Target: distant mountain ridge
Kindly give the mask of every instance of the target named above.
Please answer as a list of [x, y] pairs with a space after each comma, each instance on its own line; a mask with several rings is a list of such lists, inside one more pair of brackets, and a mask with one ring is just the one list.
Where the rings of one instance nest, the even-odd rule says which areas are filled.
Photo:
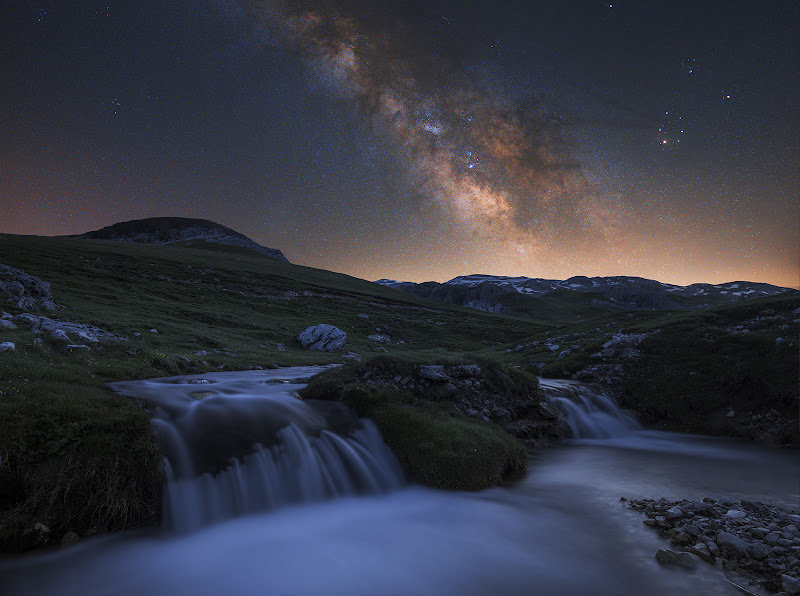
[[285, 262], [289, 262], [280, 250], [262, 246], [239, 232], [220, 224], [208, 220], [176, 217], [156, 217], [117, 223], [100, 229], [75, 236], [77, 238], [96, 239], [155, 244], [171, 244], [198, 240], [202, 241], [248, 248]]
[[615, 306], [624, 309], [667, 309], [704, 308], [750, 298], [770, 296], [794, 290], [763, 283], [739, 281], [720, 284], [708, 284], [698, 283], [685, 286], [664, 283], [643, 278], [626, 276], [598, 277], [575, 276], [565, 280], [553, 280], [538, 278], [497, 276], [480, 274], [455, 277], [446, 283], [430, 282], [419, 283], [380, 279], [376, 283], [423, 297], [445, 301], [490, 312], [515, 312], [514, 303], [518, 303], [521, 296], [535, 298], [550, 296], [559, 291], [584, 293], [594, 305]]

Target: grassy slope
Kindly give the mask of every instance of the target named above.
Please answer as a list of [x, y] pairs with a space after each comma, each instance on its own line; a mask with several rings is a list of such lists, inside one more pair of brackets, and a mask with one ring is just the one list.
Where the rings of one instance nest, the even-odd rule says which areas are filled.
[[[485, 356], [538, 372], [531, 363], [543, 362], [545, 375], [566, 376], [593, 362], [590, 357], [615, 331], [664, 329], [641, 344], [643, 359], [628, 382], [624, 404], [644, 414], [647, 422], [677, 418], [675, 426], [699, 431], [720, 402], [738, 399], [792, 401], [797, 395], [797, 356], [775, 350], [775, 330], [771, 327], [745, 338], [726, 331], [728, 322], [778, 304], [783, 311], [797, 308], [798, 298], [774, 298], [701, 312], [623, 311], [599, 307], [557, 294], [544, 300], [531, 319], [503, 317], [417, 297], [348, 276], [280, 262], [247, 249], [196, 243], [173, 247], [61, 238], [0, 236], [0, 262], [21, 269], [51, 283], [55, 301], [66, 308], [47, 315], [92, 324], [128, 337], [130, 341], [75, 355], [45, 336], [42, 347], [32, 345], [33, 334], [24, 329], [0, 330], [0, 340], [17, 342], [17, 352], [0, 354], [0, 540], [17, 540], [19, 529], [37, 519], [51, 526], [55, 534], [73, 529], [85, 532], [152, 523], [158, 515], [153, 506], [158, 489], [158, 455], [152, 444], [146, 414], [105, 387], [106, 381], [210, 370], [342, 362], [341, 356], [305, 351], [295, 339], [303, 328], [325, 321], [348, 332], [347, 349], [371, 357], [377, 345], [366, 337], [380, 327], [406, 343], [387, 345], [390, 355], [411, 362], [474, 361]], [[467, 428], [452, 413], [435, 410], [408, 412], [408, 404], [387, 399], [382, 411], [373, 411], [391, 442], [418, 446], [416, 461], [430, 460], [430, 454], [461, 450], [466, 435], [506, 453], [515, 449], [473, 427]], [[457, 486], [461, 481], [443, 481], [444, 471], [431, 463], [431, 474], [417, 469], [417, 477], [435, 485]], [[563, 359], [543, 346], [545, 338], [559, 337], [559, 345], [579, 347]], [[404, 439], [427, 425], [430, 441]], [[447, 447], [434, 440], [444, 427], [453, 439]], [[541, 345], [510, 352], [506, 349], [533, 341]], [[490, 471], [482, 476], [496, 483], [497, 475]], [[199, 348], [209, 352], [205, 357], [193, 355]], [[503, 456], [494, 465], [509, 465]]]
[[[344, 275], [283, 263], [246, 249], [223, 246], [219, 252], [204, 244], [194, 248], [158, 246], [78, 239], [1, 236], [0, 263], [16, 267], [51, 283], [54, 300], [65, 308], [44, 315], [95, 325], [130, 338], [127, 342], [104, 344], [103, 349], [73, 354], [45, 335], [43, 345], [35, 347], [28, 329], [2, 330], [0, 339], [17, 343], [17, 351], [0, 354], [0, 512], [0, 540], [17, 541], [20, 529], [39, 519], [56, 532], [101, 530], [150, 523], [158, 516], [152, 505], [158, 489], [157, 465], [160, 459], [151, 442], [148, 417], [134, 405], [110, 392], [104, 385], [106, 381], [202, 371], [224, 366], [230, 369], [341, 362], [341, 356], [308, 351], [301, 348], [295, 338], [305, 327], [326, 321], [349, 332], [347, 349], [369, 356], [377, 345], [366, 337], [380, 327], [406, 343], [388, 346], [392, 352], [418, 361], [447, 360], [465, 352], [480, 353], [499, 343], [524, 338], [547, 327], [429, 301]], [[208, 356], [194, 356], [197, 349], [207, 350]], [[8, 305], [1, 307], [12, 314], [17, 311]]]

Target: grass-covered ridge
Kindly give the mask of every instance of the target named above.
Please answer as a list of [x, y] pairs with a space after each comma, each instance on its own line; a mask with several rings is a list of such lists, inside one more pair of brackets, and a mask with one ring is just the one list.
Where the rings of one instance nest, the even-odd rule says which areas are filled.
[[[53, 318], [94, 325], [128, 338], [125, 342], [104, 342], [100, 349], [72, 350], [45, 334], [37, 336], [21, 325], [16, 329], [0, 329], [0, 341], [14, 342], [17, 350], [0, 353], [0, 540], [7, 548], [24, 543], [31, 537], [22, 536], [37, 521], [51, 529], [54, 540], [72, 530], [82, 534], [157, 522], [160, 457], [152, 442], [149, 421], [143, 410], [107, 389], [105, 382], [213, 370], [343, 362], [341, 355], [312, 352], [300, 348], [295, 336], [306, 327], [323, 322], [335, 325], [349, 333], [346, 349], [368, 357], [381, 346], [367, 337], [378, 328], [394, 340], [384, 348], [421, 362], [452, 359], [454, 354], [490, 352], [510, 339], [520, 339], [538, 331], [542, 326], [428, 301], [347, 276], [285, 263], [243, 248], [223, 246], [174, 247], [92, 240], [0, 235], [0, 263], [20, 269], [51, 284], [54, 301], [63, 308], [40, 313]], [[0, 308], [13, 315], [20, 311], [5, 302]]]
[[[623, 311], [579, 304], [557, 294], [542, 301], [542, 309], [520, 320], [424, 299], [348, 276], [282, 262], [246, 248], [189, 242], [177, 247], [96, 240], [0, 235], [0, 262], [50, 282], [58, 310], [41, 313], [54, 318], [90, 324], [127, 338], [124, 342], [104, 341], [99, 348], [72, 350], [45, 334], [38, 336], [22, 325], [15, 329], [0, 328], [0, 342], [14, 342], [17, 349], [0, 353], [0, 544], [6, 547], [24, 546], [37, 521], [51, 529], [51, 542], [72, 531], [82, 534], [157, 523], [160, 487], [160, 457], [152, 442], [149, 419], [134, 403], [111, 392], [105, 382], [216, 370], [351, 362], [338, 355], [303, 350], [295, 338], [304, 328], [321, 323], [333, 324], [349, 334], [345, 350], [360, 354], [363, 363], [335, 369], [342, 378], [315, 379], [317, 397], [340, 397], [361, 413], [374, 417], [412, 479], [445, 488], [476, 489], [513, 477], [524, 465], [524, 452], [517, 437], [529, 444], [546, 444], [556, 439], [537, 409], [535, 375], [569, 377], [599, 367], [593, 380], [600, 380], [619, 365], [624, 374], [613, 378], [616, 397], [650, 424], [698, 432], [738, 432], [749, 418], [775, 410], [782, 421], [797, 420], [797, 295], [789, 295], [701, 311]], [[420, 364], [451, 366], [476, 363], [483, 369], [481, 391], [465, 390], [466, 379], [409, 388]], [[634, 359], [599, 356], [614, 335], [641, 334]], [[389, 371], [400, 383], [367, 384], [362, 375], [382, 362]], [[378, 343], [367, 336], [378, 333], [391, 338], [391, 343]], [[0, 309], [15, 316], [20, 310], [4, 302]]]

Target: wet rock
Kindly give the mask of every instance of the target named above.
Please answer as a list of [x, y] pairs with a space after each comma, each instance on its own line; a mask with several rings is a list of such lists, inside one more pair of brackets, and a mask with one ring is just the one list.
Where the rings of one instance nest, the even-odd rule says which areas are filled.
[[756, 560], [762, 560], [768, 557], [772, 553], [772, 549], [764, 543], [758, 542], [750, 545], [747, 551], [750, 557]]
[[745, 511], [732, 509], [726, 513], [726, 517], [733, 519], [743, 519], [747, 517], [747, 513]]
[[781, 577], [782, 586], [783, 590], [789, 594], [793, 595], [800, 594], [800, 579], [791, 576], [786, 574], [782, 574]]
[[689, 552], [677, 552], [667, 549], [661, 549], [656, 552], [655, 558], [658, 563], [664, 566], [675, 566], [687, 569], [696, 569], [701, 562], [701, 559], [696, 555]]
[[332, 352], [340, 350], [346, 344], [347, 335], [345, 332], [331, 325], [324, 324], [308, 327], [298, 335], [298, 340], [303, 347], [310, 350]]
[[729, 551], [732, 554], [738, 557], [746, 557], [748, 553], [748, 543], [734, 535], [724, 531], [722, 531], [717, 534], [716, 542], [720, 549]]
[[671, 520], [683, 518], [684, 514], [683, 510], [679, 507], [675, 506], [667, 510], [665, 514], [665, 518]]
[[698, 543], [691, 547], [688, 552], [692, 553], [698, 557], [702, 560], [708, 563], [713, 563], [714, 557], [708, 547], [705, 543]]

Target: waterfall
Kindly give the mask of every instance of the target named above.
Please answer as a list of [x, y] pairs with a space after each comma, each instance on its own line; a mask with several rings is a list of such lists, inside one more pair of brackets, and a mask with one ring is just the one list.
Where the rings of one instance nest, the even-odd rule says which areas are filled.
[[613, 398], [603, 391], [599, 392], [579, 382], [553, 379], [540, 379], [540, 387], [548, 399], [548, 403], [559, 411], [563, 420], [569, 427], [574, 438], [606, 438], [622, 436], [642, 428], [633, 415], [620, 409]]
[[181, 532], [193, 530], [237, 516], [291, 504], [313, 502], [343, 496], [386, 492], [400, 487], [404, 481], [399, 464], [371, 421], [357, 418], [344, 405], [333, 402], [301, 401], [294, 396], [307, 377], [319, 371], [322, 367], [295, 367], [283, 370], [234, 372], [112, 383], [115, 390], [141, 400], [150, 411], [157, 441], [164, 456], [163, 524], [165, 528]]

